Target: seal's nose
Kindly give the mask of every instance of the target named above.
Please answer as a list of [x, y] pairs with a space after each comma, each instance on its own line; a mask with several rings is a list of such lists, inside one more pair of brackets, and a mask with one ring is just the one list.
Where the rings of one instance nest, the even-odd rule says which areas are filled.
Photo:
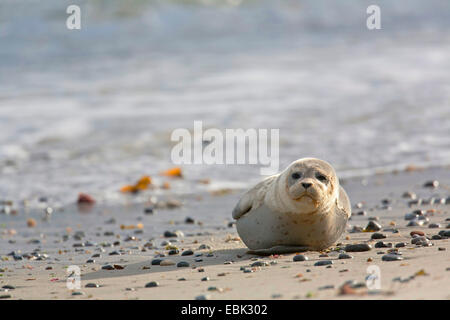
[[301, 183], [302, 185], [305, 189], [309, 188], [312, 184], [313, 183], [309, 183], [303, 182]]

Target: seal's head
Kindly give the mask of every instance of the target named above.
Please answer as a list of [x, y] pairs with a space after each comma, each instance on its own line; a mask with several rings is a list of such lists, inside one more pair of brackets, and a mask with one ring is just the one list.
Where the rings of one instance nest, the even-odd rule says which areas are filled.
[[312, 158], [305, 158], [293, 162], [282, 174], [285, 184], [286, 192], [292, 205], [299, 211], [303, 213], [311, 213], [332, 205], [338, 195], [339, 183], [335, 172], [332, 166], [323, 160]]

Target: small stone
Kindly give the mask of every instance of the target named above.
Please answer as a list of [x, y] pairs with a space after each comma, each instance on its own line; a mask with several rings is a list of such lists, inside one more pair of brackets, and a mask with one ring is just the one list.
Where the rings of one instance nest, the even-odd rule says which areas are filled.
[[183, 237], [184, 235], [182, 231], [177, 231], [173, 232], [169, 231], [165, 231], [164, 233], [164, 237], [170, 238]]
[[407, 191], [408, 192], [404, 192], [402, 196], [404, 198], [412, 199], [413, 200], [417, 198], [417, 195], [415, 193]]
[[317, 261], [314, 265], [315, 266], [325, 266], [333, 264], [333, 261], [331, 260], [319, 260], [321, 261]]
[[184, 256], [194, 255], [193, 254], [195, 253], [191, 250], [187, 250], [183, 251], [181, 255]]
[[450, 237], [450, 230], [443, 230], [438, 233], [438, 234], [443, 237]]
[[201, 281], [208, 281], [211, 279], [208, 277], [205, 277], [201, 278]]
[[211, 299], [210, 295], [200, 295], [196, 297], [195, 296], [195, 300], [209, 300]]
[[401, 255], [391, 253], [389, 254], [385, 254], [387, 255], [382, 256], [382, 260], [385, 261], [396, 261], [403, 260], [403, 257], [399, 256]]
[[147, 288], [158, 287], [159, 285], [160, 284], [156, 281], [150, 281], [152, 282], [148, 282], [145, 286], [145, 288]]
[[17, 288], [11, 285], [5, 285], [1, 288], [4, 289], [9, 290], [13, 290]]
[[160, 265], [160, 263], [164, 260], [162, 259], [152, 259], [151, 264], [152, 265]]
[[419, 215], [418, 215], [414, 213], [407, 213], [406, 215], [405, 213], [404, 219], [408, 221], [412, 220], [417, 219]]
[[435, 180], [431, 180], [433, 181], [428, 181], [424, 183], [423, 187], [430, 188], [437, 188], [439, 185], [439, 181]]
[[385, 243], [382, 241], [380, 241], [375, 244], [375, 248], [390, 248], [392, 247], [392, 243]]
[[363, 243], [359, 244], [350, 244], [346, 245], [346, 246], [344, 250], [347, 252], [362, 252], [371, 250], [372, 247], [368, 244]]
[[109, 253], [110, 256], [115, 255], [120, 255], [122, 254], [118, 251], [113, 251]]
[[144, 213], [147, 215], [151, 215], [154, 214], [154, 208], [152, 207], [148, 207], [144, 209]]
[[338, 259], [351, 259], [354, 257], [350, 255], [345, 253], [341, 253], [340, 255], [339, 253]]
[[411, 220], [407, 225], [407, 227], [414, 227], [421, 226], [425, 223], [423, 221], [419, 220]]
[[438, 251], [446, 251], [446, 248], [442, 247], [440, 247], [439, 246]]
[[194, 224], [195, 222], [195, 220], [194, 219], [190, 217], [186, 217], [185, 222], [187, 224]]
[[175, 262], [171, 260], [162, 260], [159, 265], [162, 266], [170, 266], [175, 265]]
[[249, 266], [254, 267], [262, 267], [269, 266], [269, 263], [264, 261], [257, 261], [253, 263]]
[[386, 238], [386, 235], [385, 235], [381, 233], [375, 232], [377, 233], [373, 233], [371, 237], [371, 239], [382, 239]]
[[80, 291], [74, 291], [76, 292], [72, 292], [72, 296], [84, 295], [84, 293]]
[[113, 270], [115, 269], [113, 265], [108, 264], [101, 267], [103, 268], [101, 269], [106, 270]]
[[87, 288], [98, 288], [101, 286], [95, 283], [89, 283], [84, 286]]
[[444, 238], [442, 236], [438, 235], [434, 235], [430, 238], [433, 240], [441, 240]]
[[187, 262], [185, 261], [181, 261], [177, 263], [177, 267], [188, 267], [191, 265]]
[[402, 242], [398, 243], [395, 245], [395, 248], [405, 247], [406, 245], [406, 243]]
[[427, 227], [432, 228], [441, 228], [441, 225], [436, 223], [432, 223]]
[[293, 258], [293, 261], [295, 262], [302, 261], [306, 261], [310, 259], [306, 256], [301, 254], [297, 254], [299, 255], [295, 255]]
[[374, 221], [369, 221], [369, 222], [365, 229], [366, 232], [373, 232], [378, 231], [382, 229], [382, 226], [378, 223]]
[[425, 233], [421, 231], [415, 230], [416, 231], [411, 231], [410, 234], [411, 237], [414, 237], [416, 235], [420, 236], [424, 236], [425, 234]]

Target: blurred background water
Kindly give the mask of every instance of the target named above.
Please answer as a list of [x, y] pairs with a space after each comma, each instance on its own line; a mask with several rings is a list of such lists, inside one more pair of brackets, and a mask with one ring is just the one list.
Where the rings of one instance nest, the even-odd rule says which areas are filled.
[[[79, 191], [89, 192], [100, 198], [112, 198], [121, 185], [137, 180], [143, 174], [156, 175], [160, 170], [172, 167], [170, 133], [177, 128], [192, 129], [194, 120], [203, 120], [204, 127], [229, 128], [280, 128], [280, 169], [299, 157], [313, 156], [325, 159], [335, 166], [340, 176], [370, 174], [381, 168], [388, 170], [411, 164], [430, 166], [450, 164], [450, 2], [446, 0], [325, 1], [321, 0], [205, 0], [201, 1], [89, 0], [0, 0], [0, 198], [13, 200], [49, 195], [64, 203], [74, 201]], [[194, 165], [182, 167], [188, 179], [175, 187], [176, 192], [192, 191], [189, 181], [206, 177], [221, 186], [244, 186], [260, 179], [258, 166], [221, 166]], [[66, 9], [72, 3], [81, 7], [82, 30], [66, 29]], [[370, 31], [366, 26], [366, 8], [372, 4], [380, 5], [382, 29]]]

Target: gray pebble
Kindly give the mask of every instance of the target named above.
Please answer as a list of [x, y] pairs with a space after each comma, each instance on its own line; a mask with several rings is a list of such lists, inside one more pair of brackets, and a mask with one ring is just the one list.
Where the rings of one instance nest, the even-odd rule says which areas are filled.
[[297, 262], [300, 261], [306, 261], [310, 259], [306, 256], [301, 254], [297, 254], [299, 255], [295, 255], [293, 258], [293, 261]]
[[338, 259], [351, 259], [354, 257], [346, 253], [341, 253], [340, 255], [339, 253]]
[[331, 260], [319, 260], [321, 261], [317, 261], [314, 265], [315, 266], [325, 266], [333, 264], [333, 261]]
[[193, 254], [195, 253], [191, 250], [187, 250], [183, 251], [181, 255], [184, 256], [194, 255]]
[[363, 243], [359, 244], [350, 244], [346, 245], [346, 246], [344, 250], [347, 252], [362, 252], [371, 250], [372, 247], [368, 244]]
[[403, 256], [402, 258], [400, 255], [389, 253], [391, 254], [387, 254], [382, 257], [382, 260], [385, 261], [396, 261], [403, 260]]
[[252, 262], [251, 267], [262, 267], [269, 266], [269, 263], [264, 261], [257, 261], [253, 263]]
[[89, 283], [84, 286], [87, 288], [98, 288], [101, 286], [95, 283]]
[[386, 237], [387, 236], [381, 233], [375, 232], [377, 233], [373, 233], [371, 237], [371, 239], [385, 239]]
[[181, 261], [177, 263], [177, 267], [188, 267], [191, 265], [187, 262], [185, 261]]
[[153, 281], [148, 283], [145, 285], [146, 288], [157, 287], [159, 286], [159, 283], [157, 281]]

